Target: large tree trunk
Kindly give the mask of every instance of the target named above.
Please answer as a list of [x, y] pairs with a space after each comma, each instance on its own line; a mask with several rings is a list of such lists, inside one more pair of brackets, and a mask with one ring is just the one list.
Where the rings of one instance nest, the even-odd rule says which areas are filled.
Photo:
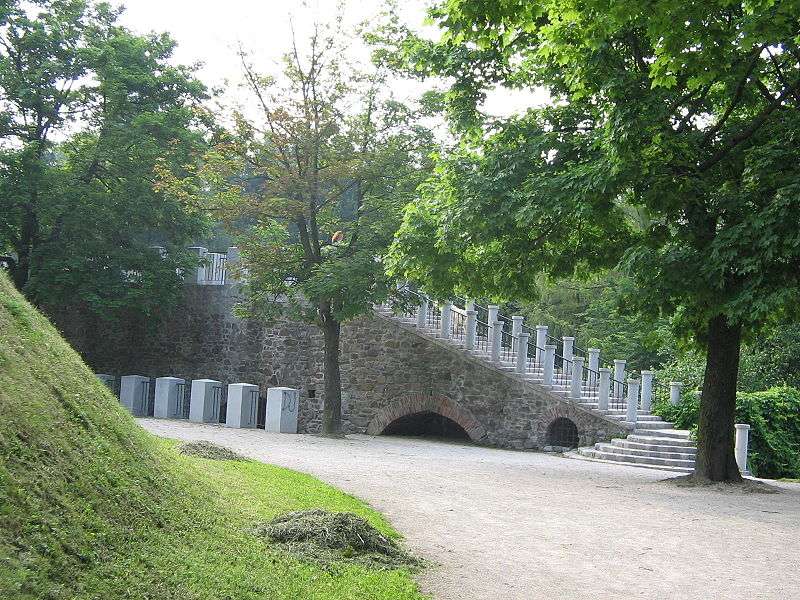
[[699, 440], [695, 471], [695, 477], [716, 481], [741, 481], [742, 477], [736, 464], [734, 452], [734, 425], [736, 402], [736, 390], [740, 352], [741, 326], [737, 325], [731, 326], [722, 314], [710, 319], [708, 326], [707, 357], [700, 408], [698, 436]]
[[324, 354], [324, 395], [323, 418], [323, 434], [337, 436], [342, 433], [341, 399], [341, 384], [339, 359], [340, 355], [340, 330], [341, 324], [333, 318], [329, 311], [323, 311]]

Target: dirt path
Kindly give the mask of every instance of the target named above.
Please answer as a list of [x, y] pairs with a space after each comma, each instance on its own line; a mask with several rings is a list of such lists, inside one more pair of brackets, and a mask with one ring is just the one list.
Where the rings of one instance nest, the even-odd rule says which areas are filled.
[[643, 598], [654, 599], [800, 599], [800, 484], [783, 484], [781, 494], [740, 494], [682, 489], [658, 482], [668, 476], [658, 471], [580, 461], [536, 453], [513, 452], [406, 438], [355, 436], [339, 441], [304, 435], [282, 435], [181, 422], [144, 419], [139, 423], [153, 433], [172, 438], [215, 441], [253, 458], [309, 473], [365, 500], [386, 515], [407, 540], [409, 548], [441, 565], [426, 571], [419, 579], [423, 590], [443, 600]]

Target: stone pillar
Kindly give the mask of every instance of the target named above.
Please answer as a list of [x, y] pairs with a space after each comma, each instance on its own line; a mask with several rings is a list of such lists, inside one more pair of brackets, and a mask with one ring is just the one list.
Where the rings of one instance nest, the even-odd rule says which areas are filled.
[[197, 266], [194, 277], [189, 277], [185, 280], [200, 285], [205, 284], [206, 278], [204, 261], [205, 257], [208, 252], [207, 248], [198, 246], [188, 248], [188, 250], [196, 254], [202, 263]]
[[516, 352], [517, 351], [519, 336], [523, 329], [523, 324], [524, 316], [515, 315], [511, 317], [512, 321], [512, 329], [511, 333], [512, 337], [512, 351]]
[[564, 360], [564, 373], [568, 376], [571, 372], [571, 365], [574, 355], [574, 337], [564, 336], [562, 339], [562, 356]]
[[499, 309], [499, 305], [488, 305], [488, 314], [487, 321], [488, 329], [487, 333], [488, 339], [488, 344], [490, 347], [493, 337], [493, 328], [494, 324], [498, 319]]
[[147, 416], [148, 412], [149, 398], [150, 378], [139, 375], [127, 375], [121, 377], [120, 384], [120, 401], [125, 408], [133, 415], [138, 417]]
[[245, 383], [228, 384], [227, 407], [225, 426], [235, 428], [256, 428], [259, 394], [259, 389], [257, 385]]
[[113, 392], [114, 391], [115, 377], [110, 374], [96, 374], [95, 377]]
[[234, 246], [228, 248], [226, 257], [225, 284], [234, 284], [240, 282], [243, 275], [241, 265], [241, 253], [238, 247]]
[[440, 323], [441, 327], [440, 334], [442, 338], [448, 339], [452, 338], [451, 331], [452, 309], [453, 303], [448, 301], [443, 304], [441, 311], [441, 321]]
[[553, 380], [555, 361], [555, 354], [556, 346], [553, 344], [546, 344], [544, 348], [543, 375], [543, 385], [548, 386], [553, 386]]
[[672, 405], [676, 405], [680, 403], [681, 391], [683, 386], [683, 382], [670, 382], [670, 402]]
[[536, 325], [536, 359], [537, 365], [541, 365], [543, 358], [543, 353], [545, 346], [547, 343], [547, 339], [548, 325]]
[[465, 305], [465, 311], [474, 310], [472, 311], [476, 310], [475, 305], [475, 301], [473, 300], [466, 300]]
[[742, 474], [747, 476], [751, 475], [747, 467], [750, 424], [735, 424], [735, 458], [740, 471]]
[[518, 342], [516, 350], [516, 372], [522, 374], [526, 373], [527, 367], [528, 345], [530, 334], [526, 332], [519, 332]]
[[599, 368], [598, 403], [598, 410], [603, 411], [608, 411], [611, 383], [611, 369], [607, 368]]
[[626, 421], [630, 423], [636, 423], [637, 417], [639, 395], [640, 381], [636, 379], [630, 379], [627, 381], [628, 387], [627, 403], [626, 412]]
[[473, 350], [475, 347], [477, 324], [477, 312], [473, 309], [468, 309], [466, 312], [466, 321], [465, 344], [466, 350]]
[[573, 368], [571, 374], [570, 394], [569, 397], [576, 401], [580, 401], [582, 394], [583, 375], [584, 357], [573, 357]]
[[497, 320], [492, 323], [491, 330], [492, 337], [491, 338], [491, 361], [494, 363], [500, 363], [500, 350], [502, 338], [502, 321]]
[[155, 380], [155, 391], [154, 418], [174, 418], [178, 417], [179, 401], [179, 384], [186, 384], [184, 379], [173, 377], [160, 377]]
[[651, 410], [652, 402], [652, 387], [654, 375], [654, 372], [649, 370], [643, 370], [641, 373], [641, 410], [649, 414]]
[[589, 385], [595, 385], [598, 383], [597, 378], [598, 378], [599, 362], [600, 349], [594, 348], [587, 348], [588, 358], [588, 367], [589, 371], [588, 376], [588, 381]]
[[625, 371], [626, 361], [621, 359], [614, 359], [614, 376], [613, 374], [614, 381], [612, 388], [613, 388], [613, 396], [621, 399], [623, 394], [622, 385], [625, 380]]
[[429, 307], [429, 302], [428, 298], [423, 296], [417, 311], [417, 329], [424, 329], [427, 324], [427, 315]]
[[282, 433], [297, 433], [297, 425], [299, 409], [299, 390], [286, 387], [274, 387], [267, 390], [267, 406], [265, 427], [266, 431]]
[[197, 379], [192, 381], [190, 401], [190, 409], [189, 418], [191, 422], [206, 423], [219, 423], [220, 407], [222, 395], [222, 385], [220, 381], [208, 379]]

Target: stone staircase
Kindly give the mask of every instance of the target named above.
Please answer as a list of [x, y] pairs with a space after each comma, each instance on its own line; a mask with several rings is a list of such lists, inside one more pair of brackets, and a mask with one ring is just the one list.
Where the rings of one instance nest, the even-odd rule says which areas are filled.
[[[579, 398], [571, 398], [581, 406], [608, 419], [617, 421], [632, 431], [626, 438], [616, 438], [608, 442], [597, 443], [594, 447], [579, 448], [566, 454], [570, 457], [640, 467], [690, 473], [694, 468], [696, 448], [687, 431], [674, 429], [673, 425], [646, 410], [637, 409], [635, 423], [628, 421], [628, 400], [621, 391], [612, 397], [607, 409], [601, 410], [598, 406], [599, 389], [596, 381], [590, 381], [591, 375], [587, 374], [582, 379]], [[466, 311], [450, 306], [446, 309], [449, 313], [444, 320], [427, 301], [417, 311], [424, 310], [426, 314], [399, 314], [388, 305], [375, 307], [377, 313], [414, 327], [425, 336], [443, 341], [510, 374], [515, 372], [531, 382], [544, 386], [545, 368], [539, 358], [528, 356], [524, 370], [520, 370], [518, 344], [527, 339], [527, 334], [517, 337], [503, 334], [505, 346], [499, 352], [492, 348], [494, 336], [484, 322], [484, 334], [476, 331], [473, 318], [471, 339], [465, 330], [470, 326]], [[569, 367], [552, 369], [549, 388], [551, 392], [567, 399], [575, 389]], [[533, 353], [528, 345], [527, 355]]]

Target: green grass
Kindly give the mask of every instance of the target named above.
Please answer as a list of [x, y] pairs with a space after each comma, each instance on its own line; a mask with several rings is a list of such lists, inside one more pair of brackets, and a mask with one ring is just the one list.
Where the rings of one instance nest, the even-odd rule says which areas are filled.
[[0, 598], [17, 599], [247, 599], [251, 598], [290, 599], [421, 599], [408, 571], [373, 571], [357, 565], [343, 564], [327, 569], [302, 563], [248, 532], [254, 524], [287, 511], [317, 507], [360, 514], [388, 536], [398, 536], [380, 515], [355, 499], [307, 475], [250, 461], [217, 461], [179, 455], [174, 442], [158, 439], [141, 430], [46, 320], [20, 297], [0, 272]]

